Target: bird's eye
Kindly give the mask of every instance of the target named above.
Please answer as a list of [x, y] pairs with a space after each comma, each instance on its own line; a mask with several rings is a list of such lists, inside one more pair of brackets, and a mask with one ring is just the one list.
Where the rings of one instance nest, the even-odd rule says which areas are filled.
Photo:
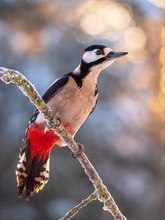
[[99, 49], [95, 51], [96, 56], [97, 55], [99, 55], [103, 54], [101, 50]]

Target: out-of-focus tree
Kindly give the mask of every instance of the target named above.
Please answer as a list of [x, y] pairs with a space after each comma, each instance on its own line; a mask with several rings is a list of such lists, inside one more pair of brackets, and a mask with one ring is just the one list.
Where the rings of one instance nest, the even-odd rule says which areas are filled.
[[[164, 63], [165, 57], [164, 18], [163, 20], [164, 6], [162, 0], [130, 1], [126, 0], [120, 1], [106, 0], [100, 1], [96, 0], [84, 1], [25, 0], [2, 0], [0, 4], [0, 65], [17, 69], [24, 73], [42, 94], [52, 81], [60, 75], [73, 70], [79, 62], [81, 52], [88, 44], [100, 43], [110, 46], [116, 50], [126, 50], [130, 55], [118, 61], [100, 76], [99, 83], [100, 97], [96, 111], [84, 125], [76, 138], [86, 146], [86, 152], [106, 183], [128, 219], [139, 220], [147, 220], [164, 219], [163, 212], [164, 189], [163, 168], [164, 163], [163, 122], [163, 113], [165, 106], [165, 68]], [[18, 158], [18, 154], [22, 137], [33, 108], [14, 86], [6, 86], [0, 82], [0, 126], [1, 130], [0, 137], [1, 142], [0, 155], [0, 174], [1, 178], [0, 187], [0, 219], [5, 220], [15, 219], [19, 220], [24, 219], [32, 220], [43, 219], [53, 220], [64, 215], [66, 211], [82, 199], [82, 196], [87, 195], [93, 191], [92, 187], [76, 161], [72, 159], [68, 150], [55, 148], [52, 154], [50, 181], [43, 191], [28, 203], [17, 199], [15, 175], [14, 171]], [[78, 219], [92, 219], [105, 220], [110, 216], [95, 207], [101, 205], [95, 202], [78, 214]]]

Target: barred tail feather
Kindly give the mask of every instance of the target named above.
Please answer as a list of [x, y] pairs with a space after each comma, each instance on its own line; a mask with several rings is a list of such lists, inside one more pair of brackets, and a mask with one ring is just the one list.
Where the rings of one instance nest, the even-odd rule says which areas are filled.
[[37, 192], [42, 189], [47, 182], [48, 182], [49, 176], [49, 175], [50, 153], [49, 152], [43, 161], [38, 155], [33, 158], [31, 157], [30, 148], [25, 148], [20, 156], [19, 162], [18, 162], [16, 170], [16, 176], [19, 195], [22, 196], [22, 194], [25, 194], [26, 201], [27, 200], [36, 192]]

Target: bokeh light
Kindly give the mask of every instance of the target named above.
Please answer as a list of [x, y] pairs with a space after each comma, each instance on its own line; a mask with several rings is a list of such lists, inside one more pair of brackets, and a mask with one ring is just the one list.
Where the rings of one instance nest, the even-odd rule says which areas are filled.
[[105, 20], [101, 17], [97, 16], [97, 14], [89, 14], [87, 15], [83, 18], [81, 22], [81, 26], [83, 30], [84, 31], [88, 34], [94, 36], [100, 35], [104, 33], [106, 29]]
[[160, 86], [159, 99], [161, 104], [164, 110], [165, 108], [165, 65], [164, 65], [161, 70], [160, 77]]
[[119, 4], [113, 2], [107, 1], [102, 1], [101, 4], [97, 4], [97, 1], [92, 1], [88, 7], [89, 13], [87, 13], [83, 14], [80, 24], [81, 27], [84, 32], [92, 36], [96, 36], [99, 35], [99, 36], [104, 38], [110, 32], [116, 31], [123, 30], [128, 27], [131, 21], [130, 9], [129, 11], [127, 7], [127, 9], [123, 6]]
[[100, 10], [98, 10], [98, 16], [100, 16], [104, 18], [105, 20], [104, 25], [106, 25], [107, 30], [108, 28], [118, 30], [122, 30], [129, 26], [129, 25], [131, 21], [131, 17], [129, 11], [124, 8], [123, 6], [116, 3], [110, 3], [108, 4], [104, 4], [106, 5], [102, 6]]
[[164, 0], [148, 0], [150, 3], [158, 7], [163, 8], [165, 7], [165, 3]]
[[145, 33], [141, 28], [132, 26], [133, 27], [128, 28], [124, 33], [125, 46], [127, 47], [130, 52], [137, 52], [141, 50], [145, 47], [146, 41], [146, 37]]
[[165, 60], [165, 46], [164, 46], [160, 49], [159, 58], [162, 64], [164, 64]]

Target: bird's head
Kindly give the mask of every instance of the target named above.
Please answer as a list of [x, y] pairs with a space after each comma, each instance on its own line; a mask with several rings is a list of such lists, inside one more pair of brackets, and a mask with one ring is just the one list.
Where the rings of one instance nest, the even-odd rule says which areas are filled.
[[82, 54], [80, 68], [81, 66], [81, 71], [89, 72], [96, 70], [100, 71], [100, 72], [114, 62], [116, 59], [125, 55], [129, 53], [125, 52], [116, 52], [111, 49], [111, 48], [101, 45], [93, 45], [88, 47], [87, 47]]

